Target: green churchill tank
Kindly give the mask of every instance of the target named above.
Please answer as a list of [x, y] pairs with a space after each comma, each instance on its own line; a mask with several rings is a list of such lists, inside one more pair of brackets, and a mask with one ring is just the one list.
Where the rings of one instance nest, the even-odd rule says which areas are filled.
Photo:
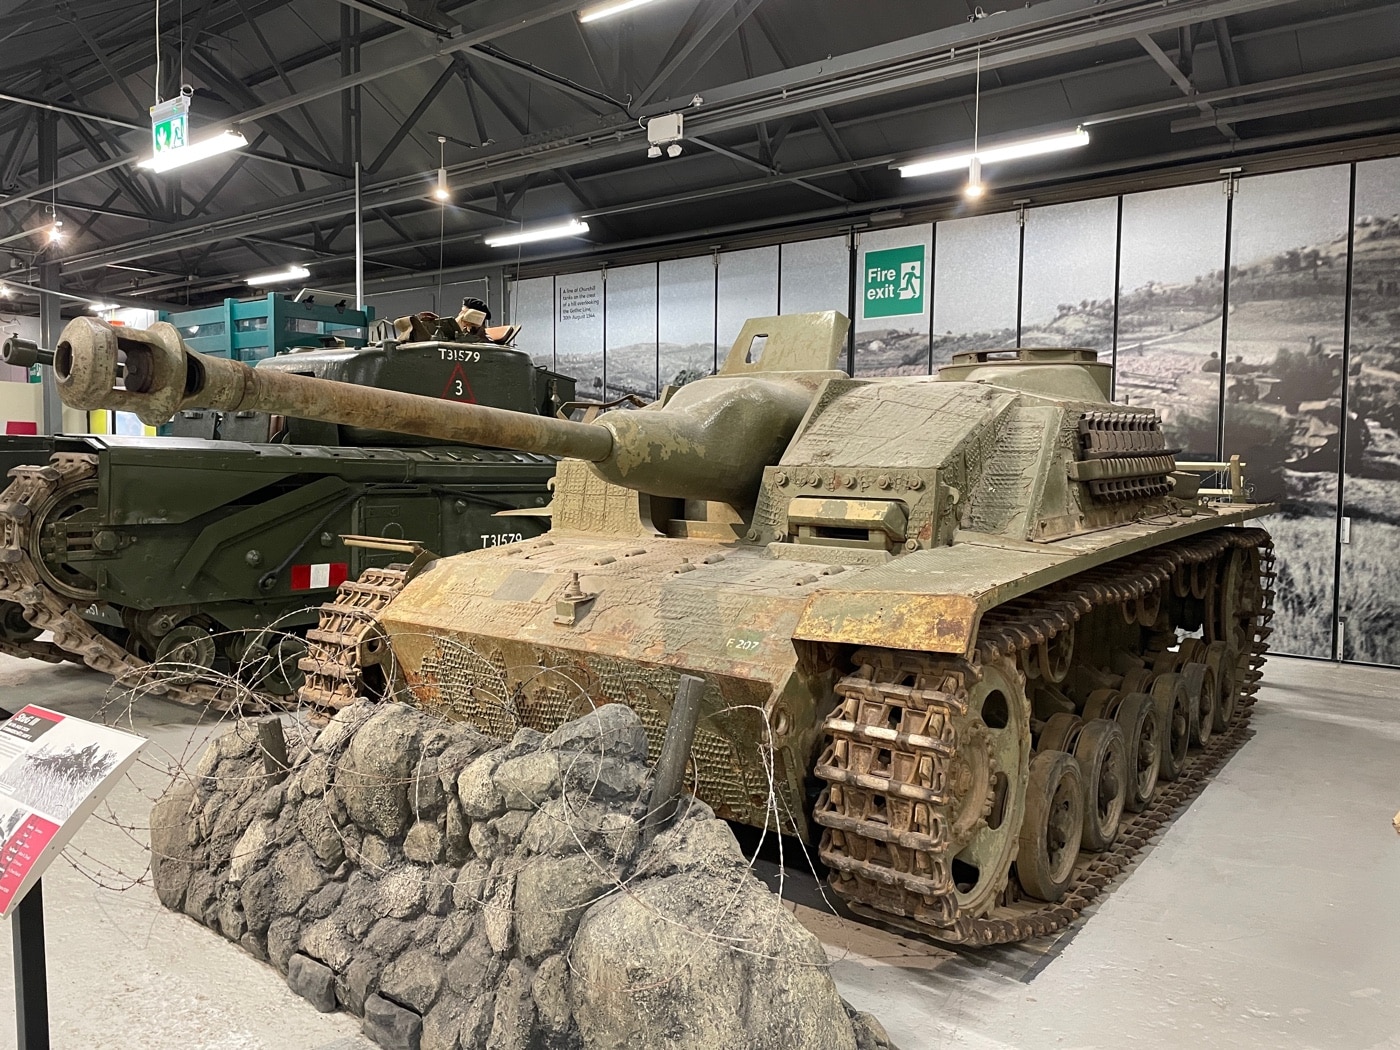
[[[269, 696], [290, 696], [301, 684], [302, 636], [338, 584], [394, 557], [379, 548], [345, 545], [342, 535], [419, 541], [453, 553], [523, 540], [545, 531], [554, 457], [459, 445], [362, 426], [337, 426], [290, 413], [179, 411], [163, 437], [77, 435], [22, 439], [26, 445], [8, 450], [11, 482], [0, 498], [0, 648], [14, 655], [72, 659], [182, 701], [221, 703], [245, 692], [194, 680], [198, 668]], [[420, 394], [426, 405], [487, 404], [533, 416], [550, 415], [573, 396], [573, 381], [534, 366], [527, 354], [488, 339], [480, 311], [454, 319], [423, 315], [401, 319], [388, 338], [362, 348], [331, 346], [287, 353], [258, 362], [257, 372]], [[52, 354], [12, 340], [5, 359], [50, 364]], [[157, 324], [148, 336], [181, 345], [174, 327]], [[176, 665], [190, 674], [150, 673], [148, 662]], [[509, 339], [516, 329], [491, 330], [496, 339]]]
[[79, 321], [68, 329], [55, 364], [63, 398], [75, 406], [114, 405], [157, 421], [189, 405], [280, 411], [345, 423], [369, 417], [399, 431], [561, 455], [549, 534], [519, 544], [377, 569], [343, 585], [310, 638], [302, 700], [332, 711], [365, 696], [391, 695], [503, 736], [523, 726], [545, 731], [601, 703], [626, 702], [639, 711], [656, 757], [682, 674], [705, 680], [691, 760], [694, 791], [725, 818], [799, 835], [817, 845], [835, 893], [856, 913], [955, 943], [994, 944], [1051, 932], [1071, 921], [1239, 742], [1270, 634], [1273, 558], [1268, 533], [1245, 524], [1270, 506], [1211, 504], [1199, 495], [1199, 476], [1178, 471], [1154, 411], [1109, 402], [1110, 368], [1085, 349], [1026, 349], [958, 354], [936, 377], [859, 379], [837, 370], [849, 324], [838, 313], [750, 319], [717, 375], [687, 384], [656, 405], [584, 423], [457, 405], [203, 362], [168, 342]]

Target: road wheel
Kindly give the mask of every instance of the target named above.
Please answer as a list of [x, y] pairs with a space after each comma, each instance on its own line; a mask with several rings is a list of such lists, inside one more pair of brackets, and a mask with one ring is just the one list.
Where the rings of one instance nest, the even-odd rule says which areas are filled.
[[1128, 785], [1125, 738], [1121, 728], [1116, 722], [1105, 719], [1096, 719], [1086, 723], [1080, 732], [1074, 753], [1082, 772], [1085, 794], [1083, 825], [1081, 843], [1084, 849], [1097, 852], [1107, 849], [1116, 838], [1125, 804]]
[[1161, 761], [1161, 747], [1159, 737], [1159, 722], [1155, 703], [1152, 697], [1144, 693], [1134, 693], [1124, 697], [1114, 718], [1123, 731], [1128, 769], [1125, 808], [1132, 812], [1142, 812], [1151, 800], [1157, 783]]
[[1016, 864], [1019, 881], [1028, 895], [1049, 902], [1057, 902], [1062, 898], [1071, 880], [1081, 838], [1084, 818], [1084, 796], [1083, 779], [1078, 762], [1072, 755], [1057, 750], [1036, 753], [1031, 761], [1024, 819], [1021, 827]]
[[1192, 742], [1203, 747], [1207, 744], [1213, 731], [1218, 699], [1218, 689], [1214, 673], [1206, 663], [1192, 662], [1185, 665], [1181, 675], [1186, 688], [1193, 699]]
[[1190, 741], [1191, 717], [1190, 697], [1180, 674], [1168, 673], [1157, 677], [1152, 684], [1150, 694], [1156, 706], [1159, 727], [1160, 779], [1167, 781], [1176, 781], [1184, 766]]

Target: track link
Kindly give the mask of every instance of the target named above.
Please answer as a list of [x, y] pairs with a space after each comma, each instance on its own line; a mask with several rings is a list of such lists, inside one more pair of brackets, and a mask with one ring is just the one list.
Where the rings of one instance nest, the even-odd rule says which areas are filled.
[[[1023, 940], [1061, 930], [1118, 878], [1148, 841], [1205, 786], [1206, 780], [1243, 742], [1271, 631], [1274, 566], [1272, 543], [1263, 529], [1240, 527], [1168, 544], [1084, 573], [991, 610], [983, 617], [973, 660], [918, 653], [900, 653], [894, 669], [847, 676], [837, 685], [838, 705], [824, 726], [828, 742], [814, 772], [827, 784], [816, 806], [815, 821], [824, 827], [820, 853], [830, 870], [833, 889], [862, 917], [926, 934], [949, 943], [988, 945]], [[961, 914], [954, 885], [948, 837], [955, 757], [963, 744], [955, 724], [984, 668], [995, 661], [1019, 661], [1031, 649], [1070, 629], [1090, 611], [1147, 599], [1186, 568], [1217, 562], [1233, 550], [1258, 552], [1256, 577], [1245, 582], [1240, 620], [1249, 636], [1234, 675], [1241, 701], [1233, 723], [1191, 756], [1177, 780], [1160, 786], [1145, 810], [1125, 818], [1114, 842], [1104, 853], [1081, 853], [1067, 894], [1055, 904], [1018, 898], [1014, 876], [996, 904], [986, 915]]]
[[21, 465], [10, 470], [11, 485], [0, 495], [0, 599], [19, 605], [28, 624], [51, 633], [53, 641], [9, 642], [0, 640], [0, 650], [18, 656], [30, 656], [53, 662], [69, 659], [111, 676], [120, 685], [191, 706], [252, 712], [283, 706], [275, 696], [231, 684], [216, 684], [161, 674], [149, 664], [97, 630], [78, 610], [76, 601], [51, 587], [33, 560], [35, 511], [61, 490], [97, 480], [99, 457], [89, 454], [57, 453], [43, 466]]
[[314, 715], [324, 717], [375, 692], [365, 680], [370, 668], [385, 666], [390, 656], [387, 642], [378, 624], [378, 615], [403, 588], [408, 580], [408, 568], [367, 568], [358, 578], [341, 583], [333, 600], [321, 606], [318, 626], [307, 634], [308, 653], [298, 663], [306, 679], [298, 694], [302, 705]]

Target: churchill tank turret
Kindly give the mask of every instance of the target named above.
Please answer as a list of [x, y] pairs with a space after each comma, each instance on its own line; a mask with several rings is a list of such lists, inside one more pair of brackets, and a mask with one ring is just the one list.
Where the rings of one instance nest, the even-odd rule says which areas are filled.
[[[455, 444], [400, 434], [373, 425], [339, 426], [291, 413], [190, 407], [173, 413], [163, 436], [77, 435], [5, 439], [11, 483], [0, 497], [0, 647], [13, 655], [77, 661], [177, 700], [222, 703], [237, 699], [290, 697], [301, 683], [302, 636], [341, 580], [392, 560], [384, 551], [344, 545], [341, 534], [414, 539], [452, 553], [534, 537], [545, 530], [554, 457]], [[453, 319], [415, 314], [373, 346], [306, 348], [263, 360], [253, 374], [292, 374], [313, 385], [336, 381], [356, 388], [410, 391], [433, 403], [491, 404], [527, 415], [550, 414], [573, 397], [573, 381], [535, 367], [525, 353], [487, 338], [481, 311], [463, 313], [470, 331]], [[8, 362], [52, 366], [55, 352], [12, 338], [2, 352]], [[140, 382], [140, 359], [114, 366], [127, 382]], [[174, 327], [157, 324], [151, 331], [180, 346]], [[196, 680], [200, 671], [220, 677], [223, 688]]]
[[330, 711], [366, 695], [394, 696], [497, 734], [550, 729], [595, 705], [624, 700], [639, 711], [657, 751], [682, 673], [706, 681], [692, 757], [693, 790], [725, 817], [815, 841], [836, 893], [855, 912], [955, 943], [993, 944], [1050, 932], [1071, 921], [1241, 738], [1242, 710], [1257, 687], [1270, 629], [1273, 563], [1268, 533], [1245, 524], [1272, 507], [1212, 504], [1198, 494], [1199, 477], [1178, 471], [1155, 411], [1109, 402], [1109, 366], [1079, 348], [961, 353], [934, 378], [854, 379], [835, 368], [845, 348], [846, 318], [830, 313], [749, 320], [717, 375], [689, 383], [660, 404], [579, 423], [327, 383], [198, 359], [171, 339], [74, 322], [55, 356], [61, 394], [71, 405], [124, 407], [153, 422], [191, 405], [278, 412], [561, 457], [549, 534], [520, 544], [382, 569], [344, 585], [311, 636], [302, 700]]

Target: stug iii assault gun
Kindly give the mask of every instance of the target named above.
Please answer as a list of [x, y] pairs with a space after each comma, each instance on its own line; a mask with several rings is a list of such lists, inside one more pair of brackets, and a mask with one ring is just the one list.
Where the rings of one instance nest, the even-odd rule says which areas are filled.
[[[6, 440], [11, 482], [0, 498], [0, 647], [13, 655], [75, 660], [174, 699], [218, 703], [251, 687], [258, 694], [290, 696], [300, 684], [304, 634], [339, 583], [395, 556], [375, 547], [346, 547], [341, 535], [417, 540], [454, 553], [535, 537], [545, 530], [553, 457], [411, 437], [371, 425], [337, 426], [288, 412], [185, 410], [175, 412], [165, 437], [81, 435]], [[427, 411], [448, 404], [489, 404], [528, 415], [551, 414], [574, 395], [573, 381], [535, 367], [525, 353], [488, 339], [481, 311], [465, 311], [458, 320], [425, 314], [399, 320], [379, 343], [361, 348], [334, 346], [294, 351], [258, 362], [257, 374], [295, 375], [314, 386], [334, 382], [364, 389], [391, 389], [419, 395]], [[12, 363], [52, 365], [54, 354], [12, 339], [3, 354]], [[181, 347], [175, 328], [158, 324], [145, 335]], [[232, 687], [218, 690], [197, 676], [212, 671]], [[135, 382], [140, 364], [117, 366]], [[515, 329], [491, 333], [509, 339]]]
[[1068, 923], [1242, 737], [1243, 710], [1257, 686], [1270, 629], [1273, 558], [1267, 532], [1243, 524], [1271, 507], [1211, 504], [1198, 496], [1199, 477], [1178, 471], [1154, 411], [1109, 402], [1109, 368], [1086, 349], [1027, 349], [960, 354], [935, 377], [855, 379], [837, 370], [848, 322], [833, 313], [749, 320], [717, 375], [687, 384], [658, 405], [579, 423], [325, 383], [201, 360], [165, 340], [74, 322], [54, 362], [68, 404], [126, 408], [153, 422], [191, 405], [284, 412], [346, 424], [365, 420], [406, 433], [561, 455], [550, 534], [523, 543], [386, 569], [343, 586], [313, 635], [302, 699], [330, 710], [379, 691], [505, 735], [522, 725], [547, 730], [595, 705], [622, 700], [640, 711], [656, 755], [681, 673], [706, 680], [692, 756], [695, 791], [724, 817], [817, 840], [835, 892], [857, 913], [957, 943], [990, 944], [1046, 934]]

